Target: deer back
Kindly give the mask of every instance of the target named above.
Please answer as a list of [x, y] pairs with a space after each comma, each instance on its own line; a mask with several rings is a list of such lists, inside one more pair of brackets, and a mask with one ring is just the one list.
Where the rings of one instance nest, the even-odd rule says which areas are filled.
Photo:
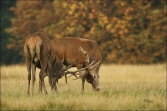
[[96, 42], [92, 40], [85, 39], [79, 38], [69, 37], [65, 37], [67, 38], [56, 39], [52, 41], [54, 50], [55, 50], [57, 56], [65, 65], [72, 64], [75, 66], [78, 64], [85, 64], [86, 57], [81, 51], [77, 50], [81, 47], [86, 51], [87, 51], [88, 54], [90, 58], [90, 62], [93, 61], [96, 63], [97, 62], [101, 60], [102, 59], [100, 49]]

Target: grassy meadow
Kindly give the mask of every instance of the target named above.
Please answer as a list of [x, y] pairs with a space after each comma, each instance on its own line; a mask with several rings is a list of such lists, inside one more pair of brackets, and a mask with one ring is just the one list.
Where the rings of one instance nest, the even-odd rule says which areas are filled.
[[1, 110], [162, 110], [167, 110], [166, 103], [166, 64], [159, 64], [155, 65], [102, 65], [99, 72], [100, 78], [100, 85], [101, 91], [97, 92], [92, 91], [92, 86], [85, 81], [85, 92], [81, 92], [81, 80], [73, 80], [74, 76], [68, 79], [68, 86], [65, 82], [64, 76], [59, 82], [58, 87], [58, 93], [51, 93], [49, 84], [48, 83], [48, 77], [45, 78], [45, 82], [47, 90], [49, 94], [45, 96], [44, 94], [38, 94], [38, 90], [39, 80], [38, 76], [39, 74], [39, 69], [37, 69], [35, 86], [34, 95], [28, 96], [27, 93], [27, 89], [28, 83], [26, 66], [24, 65], [1, 66]]

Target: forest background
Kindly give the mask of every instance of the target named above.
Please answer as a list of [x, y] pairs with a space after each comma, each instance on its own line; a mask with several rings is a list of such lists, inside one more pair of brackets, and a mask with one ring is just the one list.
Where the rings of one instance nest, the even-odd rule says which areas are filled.
[[162, 63], [166, 63], [166, 21], [166, 17], [167, 13], [166, 8], [166, 0], [104, 0], [100, 1], [100, 0], [95, 1], [93, 0], [87, 1], [70, 0], [66, 1], [50, 0], [46, 0], [24, 1], [2, 0], [1, 3], [1, 63], [8, 65], [10, 64], [25, 63], [23, 51], [23, 46], [27, 35], [33, 32], [38, 31], [42, 31], [46, 33], [51, 40], [58, 38], [67, 37], [78, 37], [95, 40], [100, 46], [103, 58], [103, 63], [126, 64], [143, 64]]

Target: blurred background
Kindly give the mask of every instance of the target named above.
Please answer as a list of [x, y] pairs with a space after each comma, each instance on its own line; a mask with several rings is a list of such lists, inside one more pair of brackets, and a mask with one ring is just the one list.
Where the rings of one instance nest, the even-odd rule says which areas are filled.
[[28, 34], [38, 31], [42, 31], [46, 33], [48, 37], [52, 40], [58, 38], [67, 37], [78, 37], [95, 40], [100, 46], [103, 58], [103, 63], [122, 64], [145, 64], [162, 63], [166, 63], [166, 25], [166, 17], [167, 13], [166, 8], [166, 0], [133, 0], [135, 1], [127, 0], [101, 0], [80, 1], [74, 0], [62, 1], [54, 0], [38, 0], [32, 1], [16, 0], [18, 1], [10, 0], [1, 0], [1, 64], [9, 65], [14, 64], [25, 63], [23, 51], [23, 46], [26, 38]]

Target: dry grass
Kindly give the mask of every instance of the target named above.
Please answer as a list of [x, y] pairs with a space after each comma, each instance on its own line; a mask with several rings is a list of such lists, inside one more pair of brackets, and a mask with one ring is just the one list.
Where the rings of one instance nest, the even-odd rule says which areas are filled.
[[86, 82], [85, 87], [85, 92], [81, 94], [81, 80], [71, 80], [75, 77], [71, 77], [68, 81], [69, 85], [65, 84], [64, 78], [60, 79], [58, 85], [59, 93], [51, 94], [47, 76], [45, 79], [46, 86], [49, 93], [46, 97], [44, 94], [38, 94], [38, 75], [39, 71], [38, 69], [36, 75], [35, 90], [35, 94], [32, 96], [27, 96], [27, 74], [26, 67], [18, 65], [8, 66], [2, 66], [1, 69], [1, 110], [53, 110], [51, 109], [58, 110], [166, 110], [166, 64], [161, 64], [157, 65], [102, 65], [100, 71], [100, 80], [101, 92], [93, 92], [90, 84]]

